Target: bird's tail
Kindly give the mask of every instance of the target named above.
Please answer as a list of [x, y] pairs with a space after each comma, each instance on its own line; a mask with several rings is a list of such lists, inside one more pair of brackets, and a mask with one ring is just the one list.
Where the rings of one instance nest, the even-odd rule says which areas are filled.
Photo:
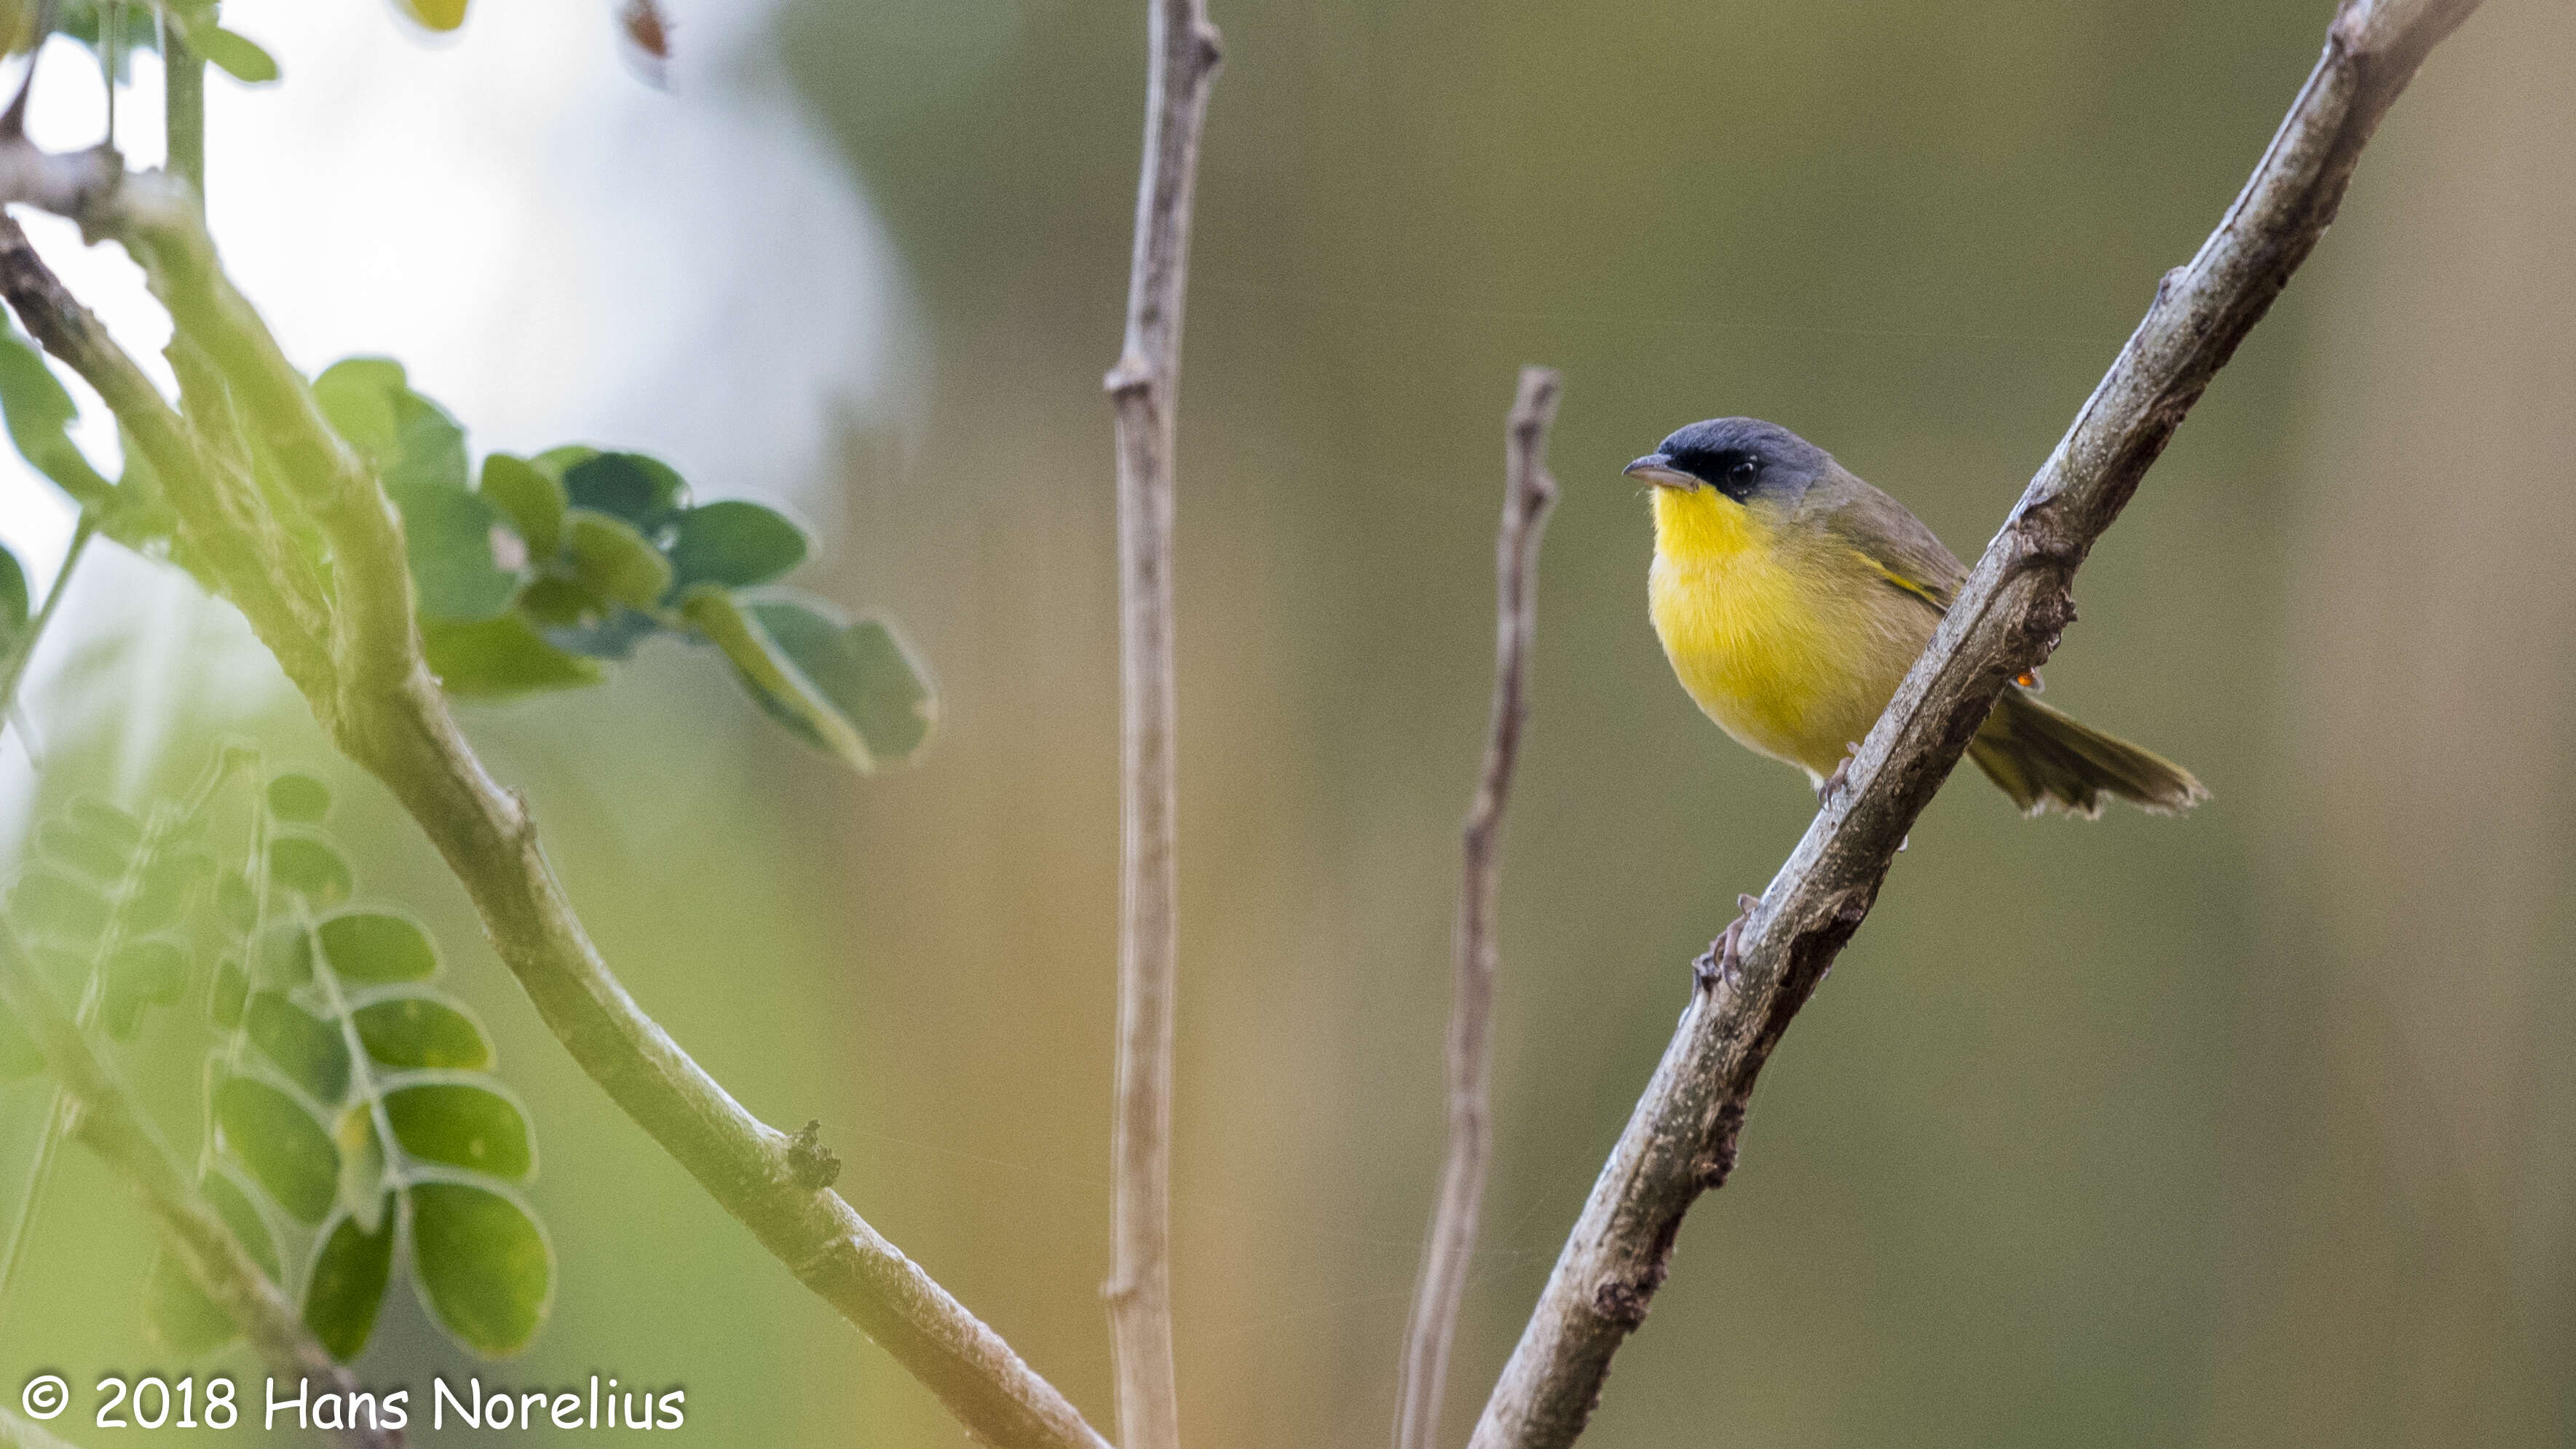
[[2178, 813], [2208, 797], [2205, 789], [2187, 770], [2147, 750], [2084, 725], [2038, 700], [2028, 689], [2012, 684], [2004, 692], [1967, 752], [1983, 772], [2027, 814], [2039, 814], [2052, 807], [2090, 818], [2099, 814], [2104, 794], [2118, 796], [2154, 813]]

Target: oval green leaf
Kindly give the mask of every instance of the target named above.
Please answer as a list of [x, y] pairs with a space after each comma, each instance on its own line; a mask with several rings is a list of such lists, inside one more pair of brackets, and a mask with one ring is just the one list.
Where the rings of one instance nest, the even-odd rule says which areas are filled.
[[15, 924], [26, 930], [61, 940], [86, 942], [95, 938], [109, 919], [109, 906], [94, 886], [58, 868], [38, 865], [27, 870], [9, 892], [9, 908]]
[[433, 31], [446, 32], [458, 29], [465, 20], [469, 0], [397, 0], [401, 8], [413, 21]]
[[670, 561], [645, 538], [634, 523], [606, 512], [576, 505], [564, 517], [563, 544], [577, 579], [599, 597], [642, 610], [655, 609], [673, 577]]
[[262, 991], [249, 996], [243, 1013], [244, 1028], [250, 1041], [288, 1078], [326, 1107], [337, 1107], [346, 1096], [351, 1074], [351, 1062], [341, 1033], [335, 1024], [315, 1016], [278, 991]]
[[363, 1101], [348, 1106], [335, 1121], [334, 1136], [341, 1155], [338, 1197], [341, 1211], [351, 1216], [366, 1233], [375, 1233], [382, 1227], [388, 1162], [374, 1124], [371, 1106]]
[[563, 516], [570, 503], [560, 478], [523, 459], [507, 453], [493, 453], [484, 458], [479, 493], [506, 516], [534, 559], [549, 559], [558, 552]]
[[353, 876], [344, 859], [328, 841], [316, 833], [300, 830], [281, 830], [272, 837], [268, 854], [271, 883], [300, 894], [315, 908], [326, 907], [347, 899], [353, 888]]
[[66, 429], [79, 416], [73, 400], [34, 345], [12, 327], [0, 332], [0, 405], [11, 440], [28, 463], [83, 506], [99, 503], [112, 496], [111, 486], [70, 439]]
[[495, 699], [596, 683], [602, 674], [596, 661], [558, 648], [545, 640], [520, 615], [513, 613], [480, 623], [456, 625], [424, 620], [423, 629], [426, 658], [448, 694], [461, 699]]
[[219, 964], [209, 995], [209, 1017], [217, 1027], [229, 1031], [239, 1026], [246, 1008], [248, 981], [238, 960], [227, 958]]
[[271, 814], [281, 821], [300, 824], [317, 824], [328, 812], [332, 798], [330, 787], [308, 773], [282, 773], [270, 780], [266, 788], [266, 801]]
[[393, 1070], [447, 1069], [478, 1070], [488, 1068], [494, 1059], [490, 1044], [479, 1024], [463, 1010], [431, 995], [405, 995], [376, 1001], [352, 1013], [367, 1056]]
[[430, 1180], [411, 1188], [414, 1272], [423, 1298], [444, 1330], [465, 1347], [490, 1357], [513, 1353], [528, 1345], [548, 1314], [553, 1286], [553, 1253], [542, 1229], [525, 1207], [501, 1192], [461, 1183]]
[[535, 1168], [534, 1144], [524, 1115], [515, 1103], [496, 1090], [463, 1082], [440, 1081], [400, 1087], [384, 1094], [383, 1105], [397, 1144], [410, 1156], [512, 1180], [525, 1179]]
[[387, 357], [354, 357], [332, 364], [311, 384], [315, 400], [326, 419], [352, 447], [380, 465], [392, 461], [400, 446], [400, 426], [394, 400], [409, 389], [402, 365]]
[[805, 559], [809, 547], [805, 532], [782, 514], [759, 504], [741, 500], [723, 500], [687, 509], [679, 515], [668, 550], [676, 584], [681, 587], [703, 582], [738, 588], [767, 583], [786, 574]]
[[730, 593], [718, 585], [702, 584], [691, 588], [680, 603], [683, 616], [703, 635], [723, 650], [740, 680], [766, 710], [801, 737], [862, 774], [874, 769], [874, 759], [863, 737], [834, 703], [740, 607]]
[[320, 1223], [336, 1199], [339, 1172], [338, 1153], [325, 1127], [283, 1090], [252, 1078], [232, 1075], [217, 1083], [213, 1090], [214, 1115], [226, 1146], [285, 1212], [305, 1223]]
[[371, 1233], [352, 1213], [336, 1214], [319, 1236], [309, 1271], [302, 1311], [303, 1321], [333, 1358], [347, 1362], [362, 1352], [372, 1333], [390, 1276], [396, 1236], [389, 1195], [379, 1197], [373, 1210], [377, 1228]]
[[749, 611], [776, 645], [855, 728], [876, 761], [900, 761], [920, 749], [937, 721], [936, 701], [927, 672], [889, 621], [871, 616], [846, 625], [822, 609], [794, 598], [773, 598], [754, 603]]
[[281, 74], [278, 64], [262, 47], [237, 33], [218, 27], [202, 25], [191, 27], [190, 39], [209, 62], [241, 82], [250, 85], [264, 85], [276, 82]]
[[131, 862], [131, 846], [104, 837], [68, 818], [45, 821], [39, 828], [37, 838], [38, 852], [52, 861], [72, 867], [103, 886], [111, 886], [121, 881]]
[[672, 512], [686, 503], [687, 486], [678, 473], [657, 459], [635, 453], [601, 452], [565, 464], [563, 482], [572, 505], [614, 515], [650, 533], [669, 521]]
[[424, 927], [407, 915], [384, 910], [345, 910], [324, 918], [315, 929], [324, 956], [336, 973], [349, 982], [380, 984], [424, 980], [436, 975], [440, 964], [437, 948]]

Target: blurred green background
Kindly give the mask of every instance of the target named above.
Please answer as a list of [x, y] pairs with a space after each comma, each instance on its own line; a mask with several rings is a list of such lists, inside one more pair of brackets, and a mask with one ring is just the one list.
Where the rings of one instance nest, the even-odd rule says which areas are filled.
[[[1523, 361], [1565, 370], [1531, 728], [1508, 845], [1494, 1189], [1452, 1379], [1451, 1435], [1463, 1435], [1685, 998], [1689, 959], [1778, 865], [1812, 811], [1803, 782], [1725, 741], [1674, 685], [1644, 618], [1645, 508], [1617, 467], [1687, 420], [1750, 412], [1815, 439], [1974, 555], [2172, 267], [2216, 222], [2314, 59], [2330, 5], [2222, 0], [1655, 1], [1617, 8], [1219, 0], [1229, 59], [1210, 116], [1181, 404], [1183, 949], [1175, 1266], [1185, 1432], [1229, 1449], [1379, 1444], [1438, 1150], [1456, 830], [1485, 725], [1502, 415]], [[1730, 1186], [1694, 1212], [1650, 1321], [1621, 1356], [1588, 1445], [2418, 1445], [2576, 1443], [2576, 813], [2576, 86], [2576, 11], [2550, 0], [2494, 0], [2431, 63], [2365, 160], [2340, 225], [2200, 407], [2083, 575], [2050, 700], [2193, 766], [2216, 798], [2186, 820], [2024, 821], [1972, 774], [1935, 802], [1879, 904], [1765, 1077]], [[1116, 843], [1116, 657], [1106, 368], [1123, 306], [1142, 75], [1143, 8], [1008, 0], [792, 0], [747, 84], [811, 108], [899, 259], [906, 408], [848, 429], [807, 496], [831, 527], [814, 588], [903, 618], [943, 684], [944, 734], [915, 768], [855, 782], [755, 719], [708, 659], [664, 648], [598, 689], [470, 718], [495, 771], [528, 791], [559, 868], [626, 984], [751, 1110], [787, 1127], [818, 1116], [856, 1206], [1105, 1425], [1113, 1422], [1103, 1310]], [[360, 1367], [425, 1404], [428, 1374], [686, 1385], [693, 1442], [915, 1446], [957, 1439], [937, 1404], [797, 1286], [568, 1064], [481, 942], [459, 890], [379, 790], [337, 769], [362, 882], [430, 919], [538, 1120], [542, 1205], [562, 1259], [555, 1319], [525, 1360], [477, 1369], [403, 1305]], [[121, 1190], [74, 1151], [0, 1346], [11, 1379], [152, 1367], [132, 1306], [145, 1230]], [[114, 698], [53, 728], [40, 791], [149, 790]], [[243, 687], [162, 670], [165, 787]], [[272, 692], [256, 718], [273, 757], [321, 762], [310, 720]], [[37, 1096], [0, 1097], [0, 1165], [22, 1161]]]

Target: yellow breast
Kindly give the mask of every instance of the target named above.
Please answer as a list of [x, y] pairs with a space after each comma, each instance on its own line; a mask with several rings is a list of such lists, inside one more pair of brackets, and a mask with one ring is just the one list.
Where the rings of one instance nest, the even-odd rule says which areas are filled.
[[1688, 493], [1658, 487], [1653, 491], [1658, 543], [1650, 577], [1650, 610], [1657, 632], [1680, 682], [1707, 715], [1747, 748], [1823, 776], [1842, 760], [1847, 744], [1865, 734], [1913, 656], [1909, 647], [1882, 637], [1871, 582], [1824, 551], [1785, 537], [1755, 512], [1706, 487]]

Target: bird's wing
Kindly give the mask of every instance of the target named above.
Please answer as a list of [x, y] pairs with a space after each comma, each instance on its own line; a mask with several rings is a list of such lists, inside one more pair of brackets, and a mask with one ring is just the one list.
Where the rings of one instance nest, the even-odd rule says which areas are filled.
[[1818, 510], [1825, 533], [1852, 548], [1891, 585], [1944, 612], [1966, 577], [1966, 568], [1919, 519], [1891, 496], [1840, 469], [1841, 476], [1811, 491], [1808, 504]]

